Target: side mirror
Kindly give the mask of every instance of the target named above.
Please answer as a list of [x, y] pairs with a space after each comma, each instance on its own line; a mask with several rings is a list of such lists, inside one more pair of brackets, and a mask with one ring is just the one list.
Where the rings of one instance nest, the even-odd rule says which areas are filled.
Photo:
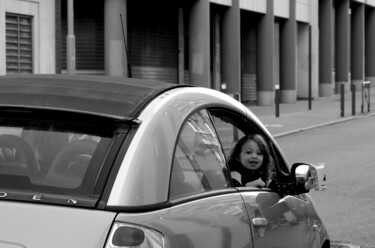
[[305, 183], [311, 175], [310, 168], [311, 167], [313, 167], [313, 165], [306, 163], [296, 163], [292, 165], [291, 173], [292, 177], [296, 182], [301, 183]]
[[303, 183], [307, 182], [308, 178], [312, 176], [312, 174], [315, 178], [314, 183], [314, 187], [316, 191], [323, 191], [327, 189], [326, 180], [326, 176], [324, 172], [324, 164], [315, 166], [316, 165], [305, 163], [296, 163], [292, 165], [291, 177], [298, 183]]

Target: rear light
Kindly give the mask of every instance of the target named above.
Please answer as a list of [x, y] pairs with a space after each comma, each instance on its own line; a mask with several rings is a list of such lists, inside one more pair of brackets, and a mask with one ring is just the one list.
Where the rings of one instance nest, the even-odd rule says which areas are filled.
[[165, 243], [164, 238], [162, 234], [154, 230], [140, 226], [129, 224], [124, 223], [116, 222], [113, 226], [107, 241], [106, 248], [165, 248]]

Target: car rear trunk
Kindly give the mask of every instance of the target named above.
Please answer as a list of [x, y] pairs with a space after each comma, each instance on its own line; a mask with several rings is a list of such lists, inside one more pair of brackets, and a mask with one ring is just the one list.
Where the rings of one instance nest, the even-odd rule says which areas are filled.
[[102, 211], [90, 209], [57, 206], [53, 205], [0, 201], [0, 248], [10, 247], [15, 248], [22, 247], [35, 248], [52, 247], [56, 248], [59, 247], [63, 248], [72, 247], [98, 247], [103, 248], [108, 234], [116, 214], [115, 212]]

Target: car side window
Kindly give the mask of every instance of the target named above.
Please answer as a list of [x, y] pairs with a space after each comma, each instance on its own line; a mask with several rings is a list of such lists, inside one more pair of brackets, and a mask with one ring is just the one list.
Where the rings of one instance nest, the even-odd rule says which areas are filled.
[[183, 126], [177, 141], [173, 162], [170, 187], [170, 198], [173, 199], [183, 196], [216, 190], [223, 189], [230, 187], [229, 176], [226, 166], [225, 158], [215, 131], [213, 127], [209, 113], [205, 110], [200, 110], [189, 117]]
[[241, 120], [241, 117], [237, 116], [233, 112], [226, 110], [214, 109], [210, 111], [215, 128], [223, 149], [226, 158], [228, 159], [232, 150], [236, 144], [240, 139], [246, 135], [245, 132], [250, 133], [255, 131], [249, 124], [245, 124], [245, 120]]
[[[238, 141], [244, 136], [250, 134], [255, 134], [257, 133], [262, 135], [262, 131], [258, 128], [256, 124], [250, 122], [244, 117], [232, 111], [225, 109], [215, 108], [209, 110], [212, 117], [213, 123], [220, 141], [223, 148], [226, 159], [228, 161], [232, 150]], [[289, 170], [287, 164], [282, 158], [277, 149], [270, 140], [266, 139], [268, 144], [273, 158], [277, 166], [283, 173], [288, 174]]]
[[224, 152], [226, 158], [228, 158], [232, 150], [236, 144], [241, 138], [245, 136], [244, 132], [238, 127], [232, 123], [233, 118], [229, 121], [228, 121], [230, 117], [228, 116], [217, 116], [213, 114], [212, 117], [216, 130]]

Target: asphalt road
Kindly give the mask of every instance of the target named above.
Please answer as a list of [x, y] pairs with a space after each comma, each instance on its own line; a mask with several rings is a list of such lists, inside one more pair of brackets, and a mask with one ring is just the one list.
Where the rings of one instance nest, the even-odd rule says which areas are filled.
[[332, 240], [336, 240], [357, 244], [364, 248], [375, 247], [375, 149], [375, 117], [369, 117], [350, 121], [330, 126], [323, 127], [309, 131], [278, 138], [276, 139], [290, 163], [299, 162], [308, 162], [313, 163], [324, 162], [327, 179], [328, 190], [320, 192], [310, 191], [310, 194], [313, 198], [318, 212], [326, 226]]

